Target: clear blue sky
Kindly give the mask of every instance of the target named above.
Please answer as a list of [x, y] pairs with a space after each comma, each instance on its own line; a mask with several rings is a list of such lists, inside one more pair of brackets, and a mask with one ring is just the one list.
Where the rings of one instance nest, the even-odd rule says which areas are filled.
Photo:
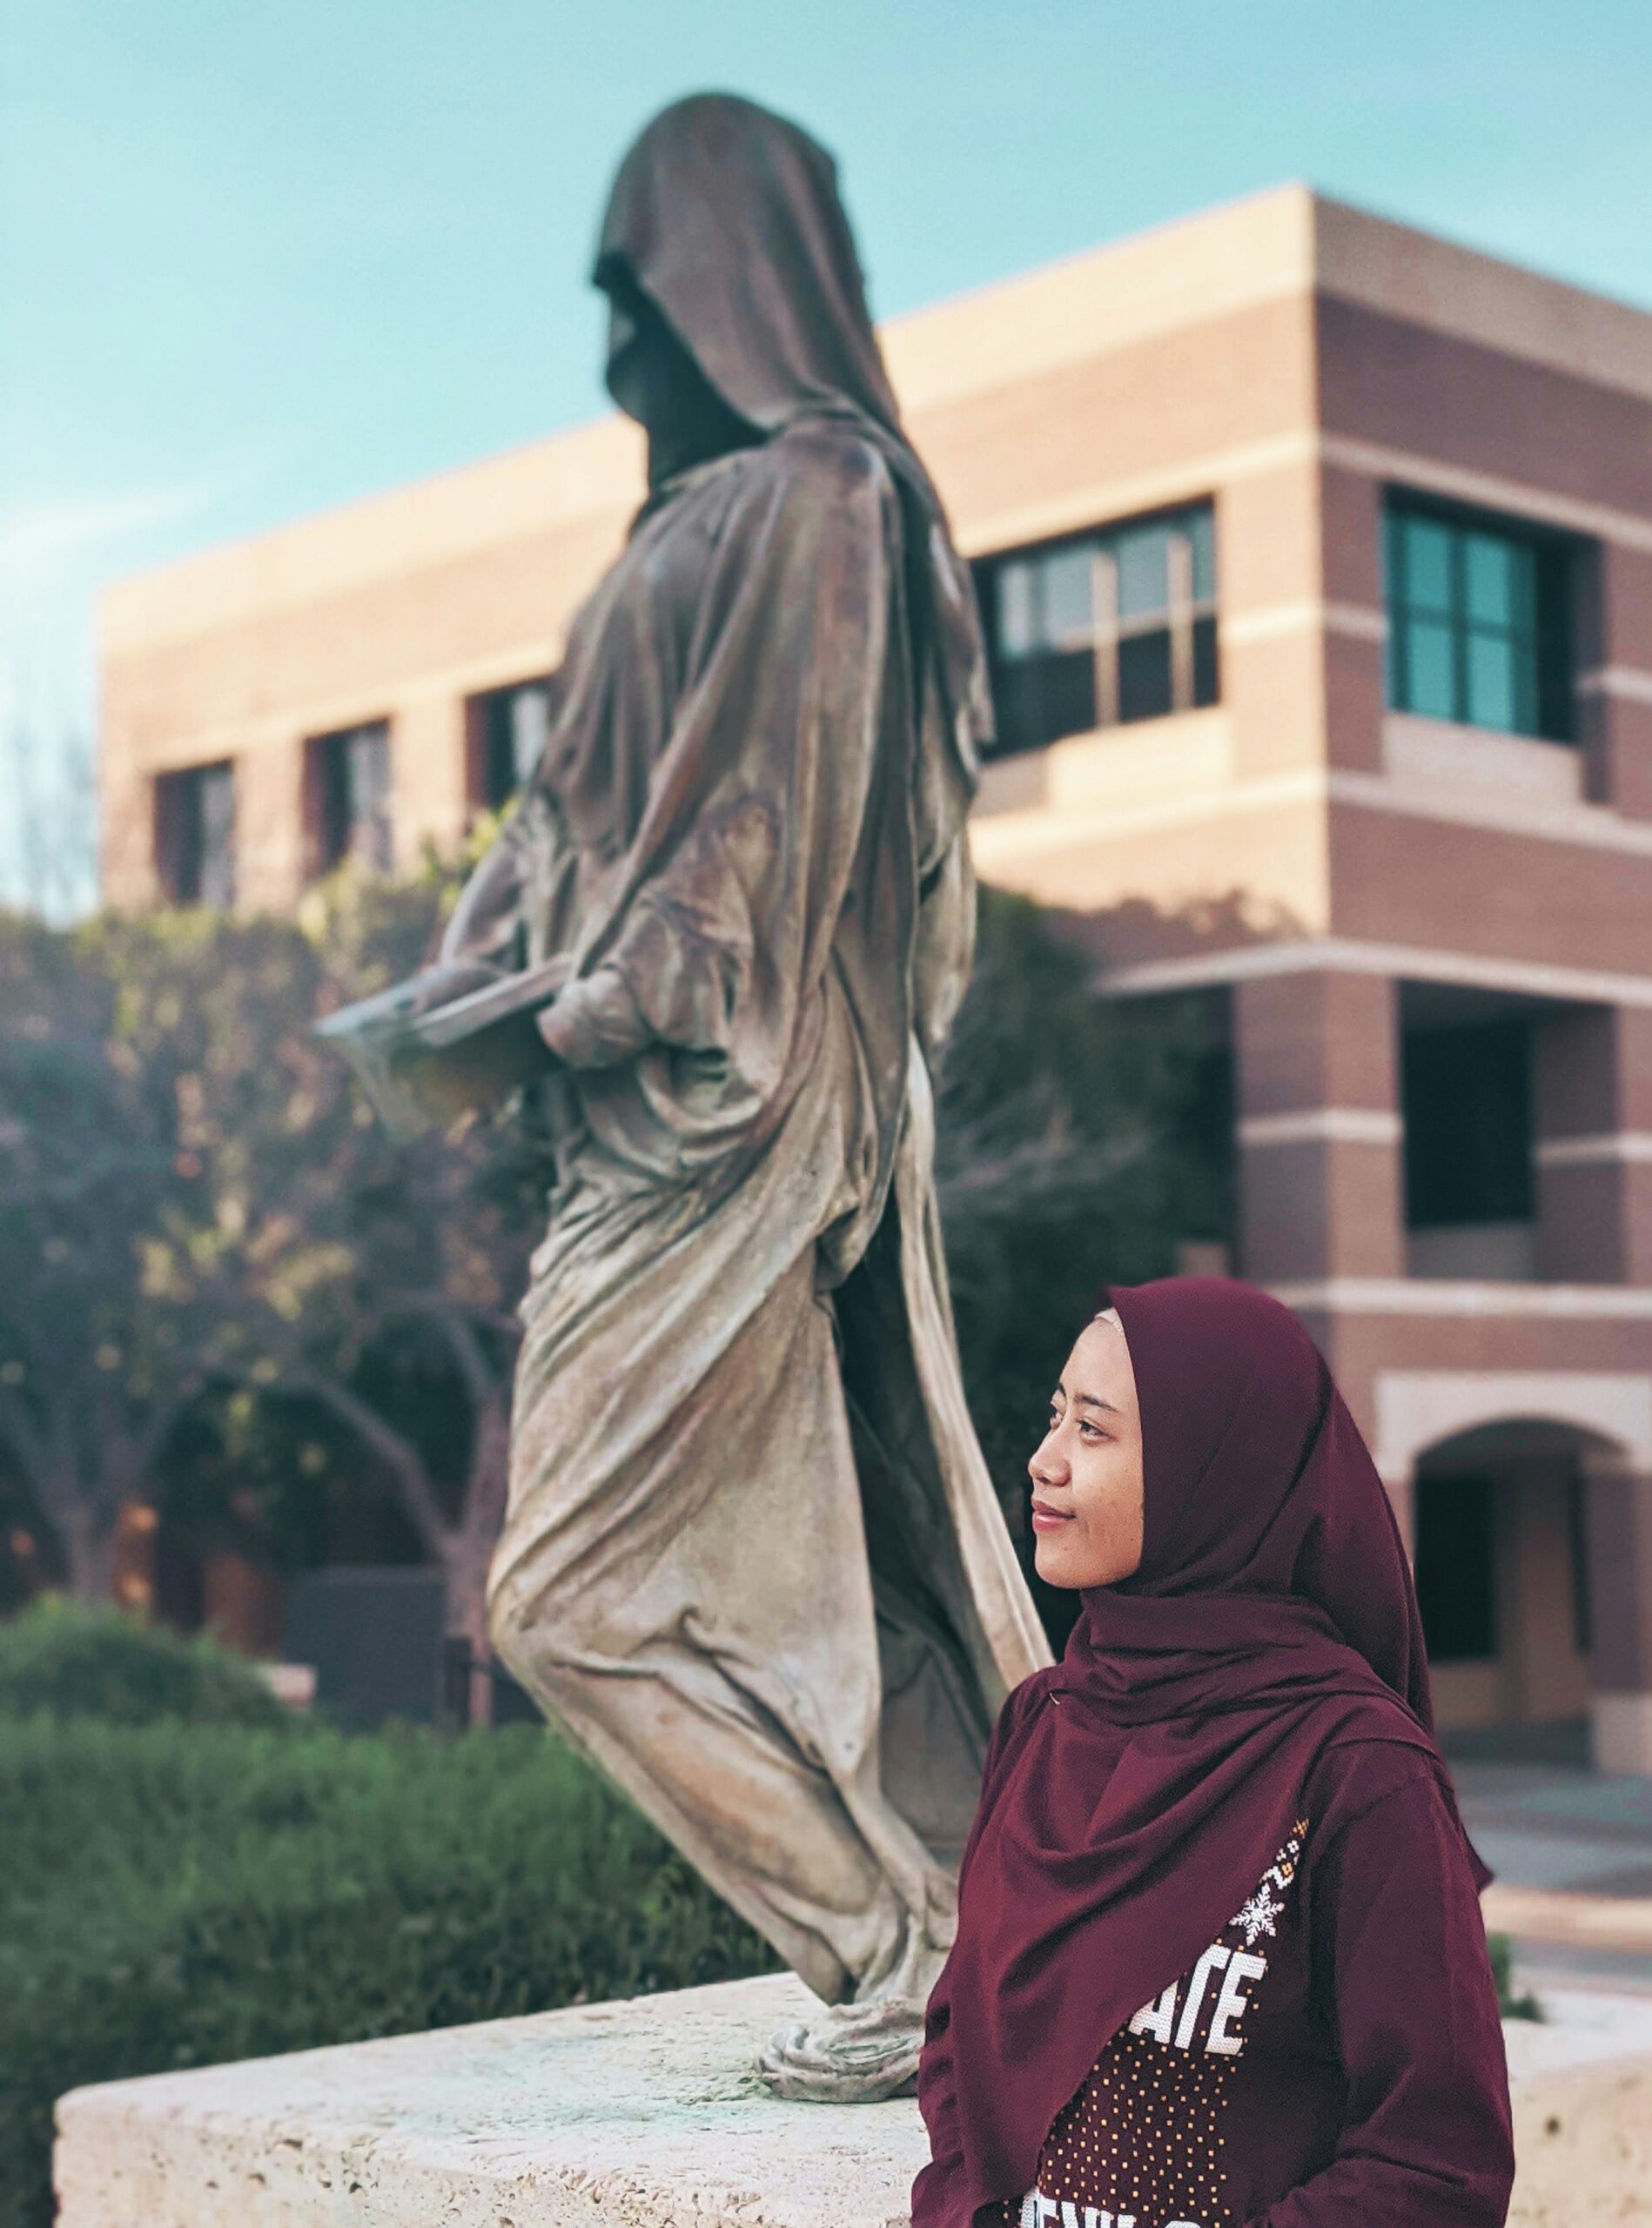
[[1652, 302], [1652, 8], [1646, 0], [0, 0], [0, 719], [50, 735], [91, 711], [89, 604], [100, 580], [531, 439], [605, 406], [596, 373], [601, 319], [585, 272], [606, 179], [630, 134], [665, 99], [707, 85], [740, 90], [797, 116], [837, 151], [878, 314], [892, 313], [1290, 177], [1607, 292]]

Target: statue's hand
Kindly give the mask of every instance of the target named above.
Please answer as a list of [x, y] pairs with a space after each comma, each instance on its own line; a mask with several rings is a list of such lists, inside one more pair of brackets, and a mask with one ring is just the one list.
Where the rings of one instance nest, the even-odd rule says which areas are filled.
[[624, 977], [614, 968], [602, 964], [588, 976], [572, 981], [534, 1016], [541, 1037], [558, 1059], [576, 1069], [606, 1067], [634, 1057], [653, 1041], [652, 1033]]

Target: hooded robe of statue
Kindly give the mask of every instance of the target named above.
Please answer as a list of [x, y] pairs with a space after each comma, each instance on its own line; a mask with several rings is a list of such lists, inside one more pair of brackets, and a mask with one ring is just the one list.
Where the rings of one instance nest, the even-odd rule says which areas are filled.
[[526, 965], [565, 956], [571, 978], [541, 1022], [562, 1064], [545, 1089], [557, 1165], [547, 1233], [534, 1258], [515, 1390], [508, 1513], [489, 1580], [490, 1624], [500, 1656], [543, 1707], [829, 2003], [876, 1988], [918, 1935], [944, 1946], [991, 1722], [1006, 1690], [1049, 1658], [965, 1410], [948, 1301], [931, 1171], [931, 1070], [969, 972], [974, 896], [962, 830], [989, 713], [973, 598], [932, 488], [900, 431], [828, 155], [795, 127], [743, 101], [704, 95], [656, 117], [621, 165], [602, 232], [596, 279], [640, 288], [753, 438], [657, 487], [572, 629], [547, 746], [518, 810], [467, 887], [442, 950]]

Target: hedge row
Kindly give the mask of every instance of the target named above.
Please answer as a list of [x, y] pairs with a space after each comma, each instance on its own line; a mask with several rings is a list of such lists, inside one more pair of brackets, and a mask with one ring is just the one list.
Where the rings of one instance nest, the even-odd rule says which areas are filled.
[[0, 1626], [0, 1715], [16, 1718], [44, 1712], [57, 1718], [96, 1718], [112, 1724], [139, 1725], [165, 1721], [192, 1724], [232, 1724], [280, 1730], [302, 1729], [306, 1721], [279, 1701], [247, 1659], [204, 1636], [190, 1637], [111, 1608], [89, 1608], [48, 1595]]
[[354, 1738], [334, 1732], [161, 1722], [138, 1728], [39, 1715], [0, 1728], [0, 2224], [39, 2228], [50, 2220], [49, 2164], [53, 2099], [83, 2084], [715, 1981], [769, 1968], [772, 1956], [645, 1823], [580, 1760], [545, 1732], [527, 1727], [444, 1742], [418, 1732]]

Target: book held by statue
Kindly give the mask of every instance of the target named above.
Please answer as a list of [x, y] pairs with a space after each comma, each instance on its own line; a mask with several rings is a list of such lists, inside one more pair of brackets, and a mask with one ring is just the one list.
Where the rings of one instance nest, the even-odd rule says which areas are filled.
[[567, 980], [567, 961], [561, 957], [533, 968], [509, 971], [473, 960], [437, 963], [380, 992], [341, 1008], [316, 1024], [315, 1034], [337, 1046], [348, 1058], [376, 1111], [395, 1134], [404, 1137], [489, 1105], [549, 1073], [556, 1061], [537, 1027], [536, 1017]]

